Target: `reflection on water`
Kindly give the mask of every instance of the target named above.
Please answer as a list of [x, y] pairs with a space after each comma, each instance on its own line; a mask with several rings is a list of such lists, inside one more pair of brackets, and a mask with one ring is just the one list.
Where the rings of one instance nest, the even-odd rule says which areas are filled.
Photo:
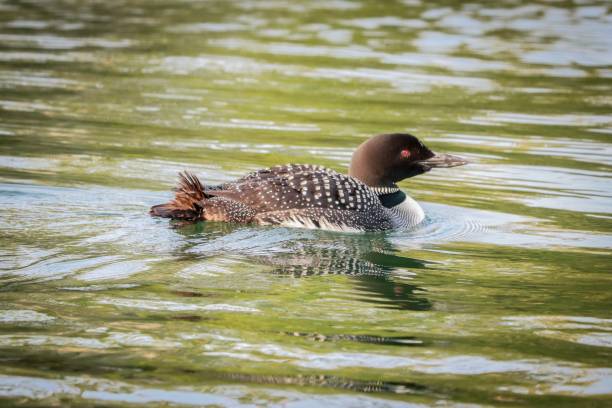
[[357, 381], [326, 375], [293, 377], [285, 376], [265, 376], [238, 374], [228, 374], [225, 379], [240, 382], [275, 385], [284, 385], [306, 387], [325, 387], [350, 390], [355, 392], [370, 393], [414, 394], [423, 392], [427, 389], [424, 385], [408, 382], [389, 382], [375, 381], [367, 382]]
[[[349, 276], [361, 300], [383, 306], [402, 309], [427, 310], [431, 308], [430, 302], [422, 296], [423, 289], [398, 279], [397, 276], [410, 279], [418, 271], [427, 267], [425, 261], [397, 255], [398, 249], [387, 239], [386, 234], [340, 234], [323, 231], [313, 231], [287, 230], [276, 228], [264, 229], [260, 228], [256, 229], [221, 223], [198, 223], [172, 222], [172, 227], [187, 238], [187, 245], [180, 249], [180, 253], [188, 253], [190, 259], [201, 259], [230, 251], [235, 256], [243, 258], [248, 262], [271, 267], [271, 273], [292, 276], [296, 278], [302, 277], [326, 275], [340, 275]], [[196, 273], [200, 267], [182, 273]]]
[[359, 294], [361, 300], [393, 308], [417, 310], [427, 310], [431, 308], [430, 302], [416, 293], [424, 291], [417, 286], [403, 282], [395, 278], [395, 273], [411, 277], [417, 270], [426, 268], [426, 262], [393, 254], [397, 251], [383, 234], [353, 235], [330, 234], [318, 233], [315, 240], [291, 240], [285, 253], [278, 252], [272, 257], [257, 259], [261, 262], [272, 265], [275, 273], [291, 275], [297, 277], [316, 275], [349, 275], [353, 277], [352, 281]]
[[353, 341], [357, 342], [389, 345], [408, 346], [415, 346], [422, 345], [424, 342], [414, 337], [407, 336], [397, 337], [388, 337], [365, 335], [350, 335], [346, 334], [330, 335], [326, 335], [318, 333], [313, 334], [294, 332], [292, 333], [286, 333], [289, 335], [309, 338], [310, 339], [316, 341]]
[[[612, 244], [611, 132], [612, 10], [605, 1], [556, 2], [511, 0], [499, 4], [431, 1], [304, 1], [110, 2], [0, 2], [0, 396], [10, 405], [127, 405], [312, 406], [605, 405], [612, 391], [609, 270]], [[258, 168], [290, 162], [320, 164], [345, 172], [353, 150], [366, 136], [391, 131], [413, 131], [434, 149], [469, 157], [471, 165], [432, 173], [402, 182], [402, 188], [423, 204], [428, 220], [413, 230], [376, 234], [339, 234], [305, 230], [210, 223], [182, 224], [148, 217], [147, 208], [170, 197], [178, 171], [192, 169], [206, 183], [222, 183]]]

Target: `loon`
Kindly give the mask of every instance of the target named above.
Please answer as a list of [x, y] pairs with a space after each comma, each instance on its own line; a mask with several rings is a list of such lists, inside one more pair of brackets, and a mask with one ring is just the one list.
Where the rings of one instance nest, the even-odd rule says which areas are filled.
[[300, 164], [281, 165], [255, 171], [235, 181], [218, 185], [204, 186], [195, 175], [188, 172], [179, 173], [179, 182], [174, 199], [167, 203], [153, 206], [150, 210], [150, 215], [187, 221], [219, 221], [235, 223], [248, 223], [353, 232], [378, 231], [410, 228], [420, 223], [426, 216], [418, 203], [399, 189], [396, 182], [425, 173], [436, 167], [453, 167], [467, 164], [466, 160], [457, 156], [446, 154], [435, 154], [416, 137], [405, 133], [376, 135], [362, 143], [353, 154], [348, 176], [318, 165]]

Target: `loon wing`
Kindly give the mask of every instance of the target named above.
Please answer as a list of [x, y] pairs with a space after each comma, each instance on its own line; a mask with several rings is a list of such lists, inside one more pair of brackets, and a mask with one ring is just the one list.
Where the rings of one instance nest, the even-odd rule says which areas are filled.
[[346, 211], [368, 211], [381, 205], [377, 195], [361, 182], [351, 177], [320, 166], [304, 165], [286, 165], [260, 170], [249, 174], [232, 183], [225, 184], [223, 189], [217, 190], [206, 190], [207, 195], [223, 197], [237, 201], [253, 209], [257, 213], [261, 213], [290, 210], [313, 209], [324, 209]]

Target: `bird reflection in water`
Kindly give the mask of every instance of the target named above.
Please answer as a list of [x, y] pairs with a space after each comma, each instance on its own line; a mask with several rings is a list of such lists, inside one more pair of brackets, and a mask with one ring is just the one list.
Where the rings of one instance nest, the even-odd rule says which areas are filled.
[[187, 248], [181, 248], [197, 256], [228, 253], [245, 257], [251, 262], [271, 266], [274, 274], [289, 275], [299, 278], [321, 275], [343, 275], [350, 276], [361, 295], [359, 299], [384, 308], [424, 311], [432, 309], [432, 303], [424, 296], [425, 290], [400, 278], [413, 275], [415, 271], [427, 269], [427, 262], [400, 255], [396, 247], [388, 241], [384, 233], [351, 234], [322, 231], [279, 228], [252, 228], [222, 223], [198, 223], [190, 225], [180, 224], [180, 233], [188, 239]]
[[352, 277], [357, 289], [365, 295], [359, 299], [388, 308], [414, 310], [430, 310], [432, 306], [430, 301], [423, 296], [424, 290], [413, 284], [398, 280], [397, 272], [427, 269], [427, 262], [396, 254], [397, 250], [386, 238], [384, 233], [366, 234], [338, 234], [315, 231], [316, 239], [293, 242], [285, 257], [276, 256], [268, 258], [268, 262], [274, 266], [275, 273], [292, 275], [296, 277], [319, 275], [347, 275]]
[[329, 375], [304, 375], [290, 376], [260, 375], [237, 373], [232, 373], [222, 376], [225, 379], [240, 382], [256, 383], [270, 385], [288, 385], [306, 387], [320, 387], [351, 390], [355, 392], [370, 393], [414, 394], [420, 394], [430, 391], [427, 387], [421, 384], [410, 382], [363, 381]]

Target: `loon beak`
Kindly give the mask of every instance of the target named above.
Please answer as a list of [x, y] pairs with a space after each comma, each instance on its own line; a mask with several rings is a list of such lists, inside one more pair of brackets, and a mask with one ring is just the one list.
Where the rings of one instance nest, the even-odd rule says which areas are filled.
[[434, 156], [428, 159], [417, 162], [427, 170], [434, 168], [446, 168], [460, 166], [470, 163], [465, 159], [458, 156], [447, 154], [435, 154]]

